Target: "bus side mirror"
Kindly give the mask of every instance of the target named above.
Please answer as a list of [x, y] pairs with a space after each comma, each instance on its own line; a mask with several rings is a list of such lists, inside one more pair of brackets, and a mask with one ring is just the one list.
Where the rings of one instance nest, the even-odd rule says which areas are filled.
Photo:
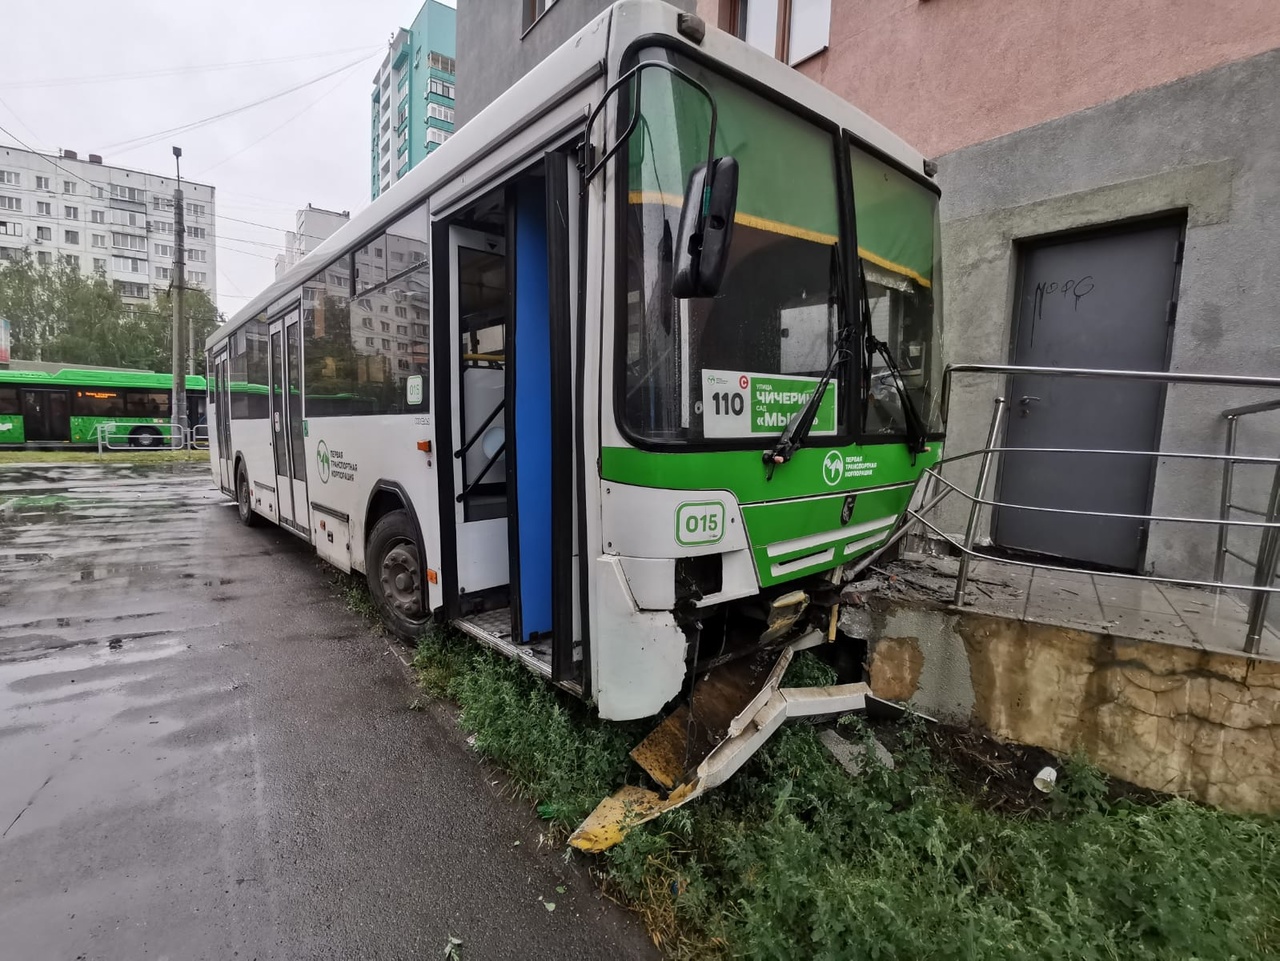
[[671, 296], [681, 299], [711, 297], [718, 293], [727, 264], [732, 236], [738, 192], [738, 163], [732, 156], [714, 159], [709, 185], [706, 162], [692, 169], [686, 188], [674, 253]]

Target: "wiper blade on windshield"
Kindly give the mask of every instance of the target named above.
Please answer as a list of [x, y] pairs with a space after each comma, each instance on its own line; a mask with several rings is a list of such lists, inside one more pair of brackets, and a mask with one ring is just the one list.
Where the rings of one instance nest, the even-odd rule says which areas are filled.
[[902, 407], [907, 446], [914, 466], [916, 456], [925, 450], [927, 433], [924, 423], [906, 386], [901, 370], [893, 358], [887, 343], [876, 338], [872, 327], [866, 276], [859, 260], [859, 273], [862, 287], [861, 294], [862, 311], [865, 325], [865, 354], [864, 369], [866, 373], [865, 383], [868, 389], [863, 392], [869, 396], [870, 375], [873, 358], [878, 355], [889, 372]]
[[[879, 356], [888, 370], [902, 406], [907, 448], [913, 461], [926, 448], [927, 430], [916, 406], [906, 386], [903, 376], [886, 343], [875, 337], [872, 327], [866, 276], [859, 259], [859, 275], [862, 290], [860, 300], [865, 336], [865, 370], [868, 385], [873, 357]], [[848, 354], [847, 346], [851, 333], [851, 326], [846, 324], [840, 329], [824, 374], [806, 404], [792, 419], [774, 447], [763, 454], [763, 460], [767, 468], [767, 479], [771, 479], [774, 471], [778, 465], [788, 462], [808, 437], [827, 387], [839, 364]], [[832, 250], [831, 294], [829, 300], [829, 317], [835, 314], [837, 301], [844, 303], [844, 276], [840, 266], [839, 248], [836, 244]]]
[[[793, 417], [773, 448], [764, 452], [763, 461], [767, 470], [767, 480], [771, 480], [774, 471], [778, 465], [786, 463], [803, 444], [811, 430], [827, 387], [839, 364], [849, 353], [847, 347], [851, 332], [850, 324], [845, 323], [839, 328], [826, 369], [804, 407]], [[828, 306], [828, 325], [830, 330], [836, 320], [844, 318], [844, 277], [838, 242], [832, 246]]]

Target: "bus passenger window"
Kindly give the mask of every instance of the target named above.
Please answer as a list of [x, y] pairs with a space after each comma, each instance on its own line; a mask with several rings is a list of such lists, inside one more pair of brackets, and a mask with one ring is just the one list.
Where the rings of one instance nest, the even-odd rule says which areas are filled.
[[[429, 374], [430, 280], [427, 262], [429, 225], [426, 206], [420, 206], [390, 225], [387, 230], [356, 250], [352, 259], [355, 294], [353, 299], [342, 285], [334, 285], [333, 267], [319, 273], [305, 286], [303, 299], [306, 417], [392, 414], [429, 409], [429, 391], [415, 392], [412, 405], [405, 388], [409, 377]], [[381, 331], [382, 337], [368, 337], [366, 331]]]

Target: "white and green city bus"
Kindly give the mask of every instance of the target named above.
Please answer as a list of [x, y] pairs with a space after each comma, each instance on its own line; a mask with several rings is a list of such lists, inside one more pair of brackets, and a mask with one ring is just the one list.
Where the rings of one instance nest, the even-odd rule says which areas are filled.
[[[217, 331], [208, 341], [213, 472], [247, 524], [269, 519], [297, 535], [337, 568], [363, 572], [389, 627], [413, 638], [433, 619], [449, 623], [590, 701], [603, 718], [623, 720], [693, 710], [694, 678], [749, 663], [742, 702], [704, 749], [654, 773], [662, 803], [683, 801], [742, 762], [729, 740], [763, 736], [787, 715], [849, 709], [866, 689], [850, 683], [767, 707], [788, 652], [832, 638], [841, 571], [895, 531], [921, 474], [941, 454], [937, 192], [923, 157], [870, 118], [787, 66], [661, 2], [623, 0], [604, 12]], [[373, 100], [374, 126], [390, 104]]]

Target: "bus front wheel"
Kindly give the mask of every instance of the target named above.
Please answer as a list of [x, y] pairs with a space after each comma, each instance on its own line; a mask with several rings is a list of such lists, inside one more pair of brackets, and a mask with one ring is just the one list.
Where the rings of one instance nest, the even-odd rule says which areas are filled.
[[259, 526], [260, 521], [259, 516], [252, 510], [251, 495], [251, 490], [245, 467], [241, 464], [237, 472], [236, 491], [236, 498], [239, 518], [242, 524], [249, 527]]
[[366, 546], [366, 574], [370, 591], [384, 623], [393, 634], [407, 642], [415, 642], [426, 626], [428, 618], [422, 581], [422, 569], [415, 526], [407, 510], [394, 510], [380, 518], [373, 528]]

